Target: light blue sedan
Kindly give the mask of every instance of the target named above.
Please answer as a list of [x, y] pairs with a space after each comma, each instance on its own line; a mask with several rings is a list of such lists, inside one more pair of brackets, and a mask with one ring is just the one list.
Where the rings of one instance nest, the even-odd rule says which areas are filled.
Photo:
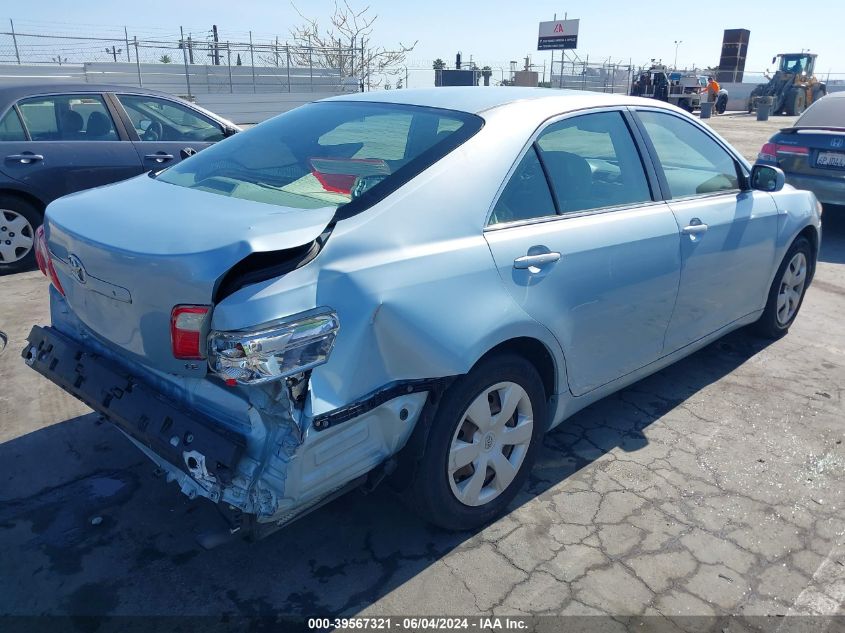
[[162, 172], [60, 199], [51, 204], [36, 246], [39, 264], [51, 281], [52, 326], [33, 328], [24, 356], [28, 364], [111, 420], [190, 497], [208, 497], [242, 532], [268, 533], [352, 487], [389, 481], [429, 520], [451, 529], [474, 529], [503, 511], [525, 481], [545, 433], [587, 405], [748, 324], [772, 338], [790, 329], [814, 273], [821, 235], [820, 206], [812, 193], [792, 189], [776, 167], [750, 165], [714, 132], [677, 108], [651, 100], [580, 92], [500, 88], [458, 88], [363, 93], [308, 104], [222, 142]]

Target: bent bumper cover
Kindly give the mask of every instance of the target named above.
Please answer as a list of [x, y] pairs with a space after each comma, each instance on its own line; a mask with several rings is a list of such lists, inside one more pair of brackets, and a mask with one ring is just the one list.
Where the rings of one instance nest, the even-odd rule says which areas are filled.
[[34, 326], [28, 337], [28, 344], [21, 354], [28, 365], [100, 414], [137, 442], [195, 478], [199, 475], [209, 484], [216, 483], [224, 485], [230, 481], [246, 446], [246, 438], [195, 411], [189, 411], [146, 385], [111, 361], [86, 349], [72, 339], [49, 327]]
[[423, 381], [392, 388], [320, 418], [319, 428], [303, 422], [302, 430], [286, 412], [288, 400], [270, 403], [262, 390], [250, 389], [257, 401], [246, 404], [250, 420], [243, 433], [167, 395], [93, 345], [78, 341], [53, 327], [34, 326], [22, 355], [29, 366], [110, 420], [189, 497], [202, 496], [243, 513], [256, 515], [257, 522], [283, 525], [303, 515], [356, 482], [403, 447], [429, 397]]

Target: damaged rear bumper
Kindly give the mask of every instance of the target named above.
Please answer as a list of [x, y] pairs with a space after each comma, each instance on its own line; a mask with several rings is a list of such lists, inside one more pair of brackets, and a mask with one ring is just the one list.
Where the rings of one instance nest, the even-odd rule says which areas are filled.
[[[190, 497], [202, 496], [222, 505], [220, 509], [254, 515], [257, 522], [281, 526], [308, 512], [355, 483], [404, 447], [427, 401], [428, 392], [423, 381], [399, 388], [396, 384], [367, 399], [319, 418], [293, 420], [284, 389], [274, 391], [275, 401], [268, 399], [268, 387], [237, 388], [219, 387], [218, 401], [239, 392], [244, 399], [243, 412], [247, 420], [232, 425], [211, 417], [178, 399], [179, 388], [164, 391], [163, 385], [144, 378], [144, 370], [120, 362], [110, 350], [80, 331], [81, 341], [53, 327], [33, 327], [22, 355], [28, 365], [113, 423]], [[183, 384], [175, 377], [171, 386]]]
[[21, 354], [29, 366], [80, 400], [114, 424], [146, 452], [150, 451], [196, 481], [213, 501], [220, 501], [224, 488], [231, 483], [247, 443], [245, 436], [222, 426], [196, 412], [187, 410], [127, 373], [116, 364], [84, 348], [75, 341], [52, 328], [34, 326], [28, 337], [28, 344]]

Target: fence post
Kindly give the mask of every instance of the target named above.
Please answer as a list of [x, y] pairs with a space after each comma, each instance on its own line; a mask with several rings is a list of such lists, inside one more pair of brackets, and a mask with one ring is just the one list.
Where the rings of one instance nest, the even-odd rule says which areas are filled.
[[231, 51], [228, 40], [226, 43], [227, 54], [228, 72], [230, 91], [230, 93], [233, 93], [232, 73], [231, 60]]
[[128, 31], [126, 27], [124, 27], [125, 39], [125, 48], [127, 56], [127, 62], [131, 63], [130, 48], [128, 36]]
[[21, 63], [14, 27], [13, 20], [10, 18], [11, 33], [13, 41], [16, 59], [19, 66]]
[[254, 94], [256, 91], [255, 73], [254, 56], [254, 52], [252, 36], [252, 32], [249, 30], [249, 40], [251, 63], [252, 78], [253, 90]]
[[312, 56], [313, 48], [309, 46], [309, 61], [310, 83], [310, 89], [313, 93], [313, 65]]
[[190, 76], [188, 62], [188, 57], [186, 47], [186, 43], [184, 37], [183, 27], [180, 26], [180, 47], [182, 48], [186, 82], [188, 95], [189, 99], [192, 97], [191, 93]]
[[141, 69], [139, 55], [139, 47], [138, 40], [137, 36], [133, 36], [134, 46], [136, 54], [136, 64], [137, 72], [139, 87], [143, 87]]
[[290, 48], [289, 44], [286, 44], [286, 64], [287, 80], [287, 84], [288, 92], [291, 93], [291, 86], [290, 65], [291, 60], [290, 53]]
[[564, 67], [565, 51], [562, 50], [560, 64], [561, 62], [561, 68], [559, 78], [559, 89], [563, 89], [563, 79]]

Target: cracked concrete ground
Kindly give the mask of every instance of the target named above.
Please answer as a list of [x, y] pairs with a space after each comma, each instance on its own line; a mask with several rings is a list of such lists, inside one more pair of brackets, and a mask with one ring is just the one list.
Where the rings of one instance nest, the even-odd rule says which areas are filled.
[[[37, 271], [0, 279], [0, 328], [10, 335], [0, 366], [0, 614], [200, 614], [222, 616], [397, 614], [662, 614], [673, 622], [694, 614], [845, 614], [845, 423], [842, 418], [845, 377], [845, 209], [830, 208], [825, 215], [824, 244], [816, 280], [789, 336], [769, 344], [738, 331], [675, 365], [583, 411], [549, 434], [528, 486], [504, 517], [477, 533], [448, 534], [424, 525], [384, 490], [347, 495], [258, 544], [236, 543], [208, 552], [198, 547], [193, 535], [214, 513], [208, 503], [188, 500], [153, 474], [153, 466], [112, 428], [24, 366], [17, 355], [31, 324], [47, 321], [46, 283]], [[754, 151], [769, 133], [760, 127], [746, 154]]]

